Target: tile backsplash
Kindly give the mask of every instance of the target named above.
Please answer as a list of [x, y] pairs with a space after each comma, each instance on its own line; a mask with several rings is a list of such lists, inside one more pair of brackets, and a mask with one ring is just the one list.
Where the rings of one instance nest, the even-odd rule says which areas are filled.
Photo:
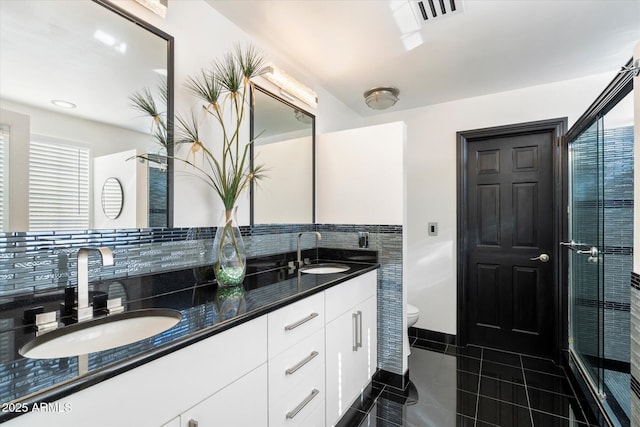
[[[101, 266], [97, 255], [89, 255], [89, 276], [91, 281], [107, 280], [173, 271], [208, 264], [212, 259], [212, 243], [216, 228], [153, 228], [140, 229], [37, 232], [17, 232], [0, 234], [0, 305], [10, 303], [14, 297], [44, 293], [77, 284], [77, 249], [87, 246], [107, 246], [113, 250], [115, 265], [110, 267]], [[296, 251], [297, 233], [304, 231], [319, 231], [323, 237], [318, 246], [342, 249], [358, 249], [358, 232], [369, 232], [369, 249], [378, 251], [381, 266], [378, 281], [378, 346], [379, 368], [402, 375], [402, 226], [391, 225], [294, 224], [290, 225], [262, 225], [241, 227], [249, 257]], [[314, 236], [303, 236], [302, 249], [314, 248], [316, 244]]]

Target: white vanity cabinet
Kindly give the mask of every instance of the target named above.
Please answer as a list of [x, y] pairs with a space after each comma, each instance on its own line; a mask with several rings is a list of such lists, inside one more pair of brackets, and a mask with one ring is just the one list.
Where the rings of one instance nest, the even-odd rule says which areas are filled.
[[377, 367], [377, 271], [372, 271], [325, 291], [326, 317], [325, 341], [326, 357], [326, 424], [333, 425], [341, 418], [362, 390], [369, 382]]

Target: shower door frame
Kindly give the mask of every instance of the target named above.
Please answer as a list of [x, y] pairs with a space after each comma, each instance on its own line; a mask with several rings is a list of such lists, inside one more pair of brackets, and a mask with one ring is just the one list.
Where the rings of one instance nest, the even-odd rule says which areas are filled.
[[[564, 138], [563, 149], [567, 153], [569, 143], [577, 138], [586, 130], [612, 109], [633, 90], [633, 74], [629, 72], [620, 72], [615, 77], [583, 114], [569, 130]], [[613, 425], [609, 412], [605, 408], [602, 398], [598, 391], [593, 389], [593, 382], [584, 369], [581, 362], [568, 345], [565, 362], [574, 376], [593, 410], [601, 414], [609, 425]], [[569, 249], [561, 251], [562, 274], [563, 288], [568, 296], [571, 291], [569, 277]], [[567, 172], [564, 176], [563, 183], [563, 200], [564, 206], [569, 207], [569, 163], [562, 168]], [[564, 224], [563, 242], [568, 242], [568, 235], [569, 213], [567, 209]], [[568, 327], [570, 312], [570, 299], [567, 299], [567, 304], [565, 308], [565, 317]], [[633, 63], [633, 57], [624, 65], [629, 68]], [[569, 328], [565, 332], [569, 338]]]

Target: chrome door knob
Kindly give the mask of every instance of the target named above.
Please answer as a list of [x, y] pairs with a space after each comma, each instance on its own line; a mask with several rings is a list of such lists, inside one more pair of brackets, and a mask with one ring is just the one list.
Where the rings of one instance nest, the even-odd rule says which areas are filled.
[[539, 261], [545, 263], [549, 261], [550, 260], [550, 256], [547, 254], [543, 253], [534, 258], [530, 258], [530, 260], [535, 261]]

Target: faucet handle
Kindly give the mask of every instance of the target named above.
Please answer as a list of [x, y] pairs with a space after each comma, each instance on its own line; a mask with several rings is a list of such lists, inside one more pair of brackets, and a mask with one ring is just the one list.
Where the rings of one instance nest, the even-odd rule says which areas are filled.
[[75, 307], [74, 309], [76, 314], [76, 318], [78, 322], [80, 322], [93, 319], [93, 308], [90, 304], [88, 307]]
[[107, 313], [110, 314], [122, 313], [124, 311], [124, 307], [123, 307], [121, 298], [119, 297], [107, 300]]

